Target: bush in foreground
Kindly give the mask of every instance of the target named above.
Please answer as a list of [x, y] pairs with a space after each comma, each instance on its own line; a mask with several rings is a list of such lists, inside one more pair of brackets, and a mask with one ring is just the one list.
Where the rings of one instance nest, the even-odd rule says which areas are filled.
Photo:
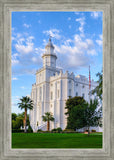
[[61, 133], [62, 131], [63, 130], [59, 127], [57, 128], [55, 128], [50, 131], [53, 133]]
[[12, 129], [12, 133], [20, 133], [24, 132], [24, 130], [18, 129]]

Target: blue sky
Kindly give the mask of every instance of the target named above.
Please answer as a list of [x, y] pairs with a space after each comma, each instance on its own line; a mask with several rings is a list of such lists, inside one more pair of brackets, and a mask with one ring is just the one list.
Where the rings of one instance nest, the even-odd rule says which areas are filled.
[[102, 70], [102, 12], [93, 12], [12, 12], [12, 112], [19, 113], [24, 112], [17, 108], [17, 104], [22, 96], [30, 95], [31, 91], [32, 84], [35, 83], [35, 74], [36, 70], [42, 67], [42, 59], [41, 57], [45, 50], [44, 49], [48, 41], [49, 35], [53, 36], [52, 41], [55, 47], [55, 52], [58, 58], [57, 61], [57, 67], [62, 68], [64, 72], [67, 70], [71, 73], [73, 71], [75, 75], [81, 74], [88, 77], [88, 72], [89, 64], [91, 67], [91, 79], [97, 80], [96, 74]]

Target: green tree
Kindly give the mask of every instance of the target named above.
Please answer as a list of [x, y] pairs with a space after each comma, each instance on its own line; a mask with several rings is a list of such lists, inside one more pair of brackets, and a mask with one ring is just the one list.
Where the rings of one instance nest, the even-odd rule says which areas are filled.
[[12, 113], [12, 120], [16, 121], [17, 114], [16, 113]]
[[50, 128], [50, 121], [54, 121], [54, 117], [53, 116], [50, 112], [46, 112], [45, 115], [42, 116], [44, 122], [47, 122], [47, 129], [49, 132]]
[[73, 130], [81, 128], [85, 125], [84, 113], [84, 110], [87, 105], [87, 102], [82, 98], [84, 97], [75, 97], [71, 98], [71, 96], [66, 102], [66, 107], [64, 107], [68, 110], [67, 111], [65, 114], [67, 115], [67, 127], [65, 128], [70, 129], [75, 129]]
[[101, 118], [102, 112], [100, 108], [98, 110], [98, 101], [97, 99], [93, 100], [90, 100], [90, 104], [85, 101], [82, 97], [72, 97], [74, 98], [69, 98], [66, 102], [66, 106], [67, 112], [65, 113], [67, 116], [67, 129], [79, 129], [85, 127], [89, 128], [88, 129], [88, 136], [90, 132], [89, 131], [90, 126], [100, 126], [101, 124]]
[[25, 130], [24, 129], [25, 134], [27, 131], [27, 127], [26, 129], [27, 123], [27, 109], [28, 109], [32, 110], [33, 108], [33, 102], [30, 98], [26, 96], [27, 97], [23, 97], [19, 100], [22, 102], [18, 103], [18, 107], [25, 110], [24, 114], [25, 112], [24, 119], [24, 124]]
[[[25, 113], [23, 112], [24, 113], [19, 113], [18, 115], [15, 113], [11, 114], [15, 116], [11, 116], [13, 117], [12, 120], [12, 129], [21, 129], [19, 128], [24, 126], [24, 117]], [[27, 127], [28, 125], [30, 129], [30, 125], [29, 116], [27, 113]], [[15, 117], [16, 114], [16, 119]]]
[[95, 100], [90, 100], [90, 104], [89, 102], [88, 104], [85, 108], [84, 115], [85, 122], [84, 127], [87, 127], [88, 129], [88, 136], [90, 132], [90, 126], [101, 126], [101, 121], [102, 113], [101, 108], [98, 108], [98, 106], [99, 104], [97, 99], [93, 99]]
[[95, 75], [98, 77], [98, 81], [96, 82], [98, 82], [98, 86], [93, 90], [92, 89], [92, 94], [96, 93], [97, 95], [100, 99], [102, 102], [102, 93], [103, 89], [102, 91], [103, 85], [103, 71], [100, 72], [102, 73], [99, 72]]
[[12, 120], [12, 129], [20, 129], [20, 128], [23, 124], [23, 118], [17, 116], [16, 119], [17, 120]]
[[[23, 119], [23, 121], [22, 128], [24, 126], [25, 116], [25, 112], [21, 112], [23, 113], [20, 113], [16, 116], [18, 117], [22, 119]], [[29, 115], [27, 113], [27, 117], [26, 124], [28, 126], [30, 126]]]
[[17, 125], [15, 120], [12, 120], [12, 129], [17, 129]]

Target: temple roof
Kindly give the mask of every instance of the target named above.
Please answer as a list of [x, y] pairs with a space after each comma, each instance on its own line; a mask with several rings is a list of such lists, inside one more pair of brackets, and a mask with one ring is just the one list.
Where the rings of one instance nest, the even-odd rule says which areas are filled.
[[49, 38], [49, 41], [45, 47], [45, 48], [50, 47], [54, 48], [54, 47], [51, 41], [51, 38]]

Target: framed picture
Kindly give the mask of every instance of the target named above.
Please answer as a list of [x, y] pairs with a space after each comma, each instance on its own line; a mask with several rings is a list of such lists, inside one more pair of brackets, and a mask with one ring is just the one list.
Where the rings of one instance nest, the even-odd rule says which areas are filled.
[[[113, 120], [114, 115], [113, 108], [113, 74], [114, 76], [113, 69], [113, 41], [114, 37], [113, 32], [113, 13], [114, 7], [113, 9], [114, 2], [112, 1], [107, 2], [103, 1], [93, 1], [89, 2], [89, 1], [84, 2], [80, 1], [66, 1], [56, 2], [51, 0], [47, 2], [45, 1], [42, 2], [40, 1], [31, 2], [33, 1], [22, 2], [18, 1], [13, 1], [13, 3], [9, 1], [1, 1], [1, 20], [0, 18], [1, 24], [1, 35], [2, 39], [0, 56], [1, 64], [0, 71], [1, 69], [1, 96], [1, 110], [0, 114], [1, 122], [1, 130], [0, 134], [1, 144], [0, 151], [1, 149], [1, 159], [61, 159], [80, 159], [78, 160], [86, 159], [90, 159], [90, 160], [94, 159], [105, 160], [103, 159], [111, 160], [114, 158], [113, 147], [114, 147], [113, 140], [114, 138], [113, 133], [114, 129], [113, 124]], [[66, 12], [76, 12], [74, 13], [83, 12], [94, 12], [98, 15], [92, 15], [95, 16], [99, 16], [97, 13], [103, 13], [103, 144], [102, 148], [97, 149], [91, 148], [93, 149], [89, 149], [63, 148], [65, 149], [60, 148], [54, 149], [56, 148], [45, 148], [25, 149], [27, 148], [20, 149], [12, 148], [11, 143], [12, 145], [11, 122], [11, 96], [12, 92], [11, 85], [11, 78], [16, 79], [16, 77], [12, 77], [12, 72], [11, 67], [12, 63], [11, 58], [11, 35], [14, 39], [18, 39], [17, 34], [16, 36], [13, 37], [13, 29], [11, 32], [11, 28], [13, 24], [13, 13], [18, 12], [38, 12], [45, 12], [63, 12], [63, 14]], [[21, 51], [19, 51], [18, 45], [23, 41], [21, 36], [22, 35], [18, 35], [21, 37], [21, 41], [20, 38], [17, 45], [17, 51], [21, 52], [25, 49], [25, 54], [29, 51], [26, 49], [32, 49], [32, 44], [33, 37], [29, 38], [28, 42], [31, 48], [23, 48], [23, 45]], [[80, 33], [83, 38], [84, 31], [83, 33], [84, 18], [81, 22], [79, 18], [74, 20], [79, 21]], [[23, 23], [25, 30], [30, 27], [31, 24]], [[52, 29], [50, 32], [45, 30], [43, 34], [47, 33], [52, 37]], [[102, 39], [100, 36], [96, 43], [101, 43]], [[18, 63], [18, 58], [17, 60], [14, 56], [13, 63]], [[56, 29], [56, 34], [55, 36], [60, 37], [59, 33]], [[35, 57], [30, 57], [35, 63]], [[69, 16], [67, 20], [70, 21], [71, 17]], [[72, 25], [69, 25], [69, 29], [71, 29]], [[17, 19], [17, 23], [20, 23], [18, 21], [19, 16]], [[40, 24], [41, 22], [39, 19], [38, 23]], [[51, 94], [52, 99], [54, 94]], [[48, 39], [51, 41], [51, 38]], [[65, 31], [63, 34], [65, 35]], [[44, 62], [44, 64], [48, 62]], [[36, 52], [37, 54], [37, 47]]]

